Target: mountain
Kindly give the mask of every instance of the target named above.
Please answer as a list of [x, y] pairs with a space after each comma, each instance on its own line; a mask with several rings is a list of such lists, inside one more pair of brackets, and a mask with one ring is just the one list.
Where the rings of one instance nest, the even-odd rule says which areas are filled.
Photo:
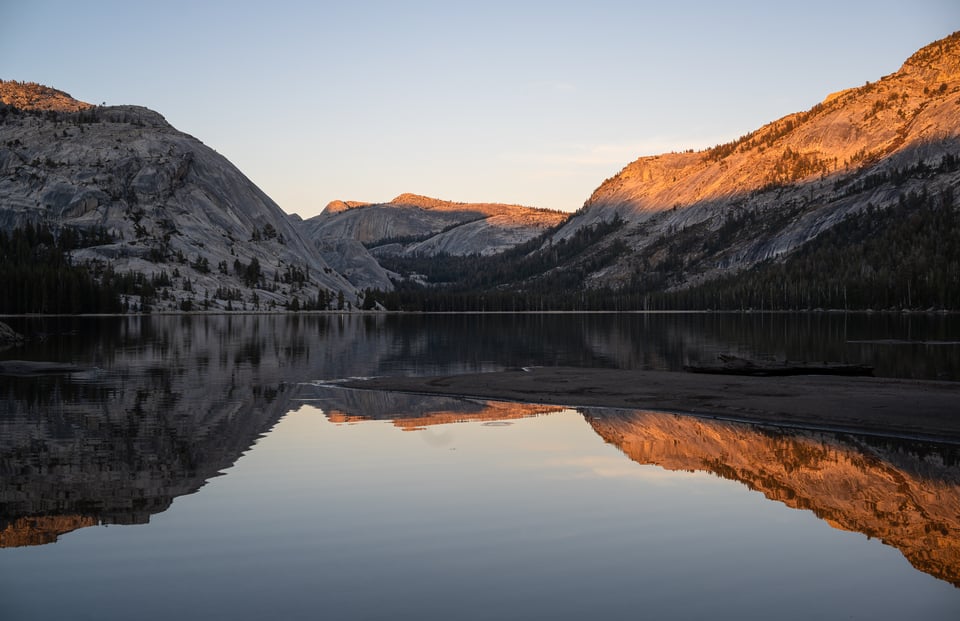
[[35, 255], [12, 255], [0, 245], [0, 279], [12, 299], [32, 283], [57, 281], [39, 267], [15, 283], [4, 266], [29, 264], [53, 239], [67, 255], [70, 289], [83, 294], [38, 293], [30, 308], [49, 311], [47, 298], [94, 298], [96, 285], [74, 273], [81, 267], [122, 294], [125, 308], [349, 308], [355, 305], [411, 310], [714, 309], [960, 309], [960, 89], [960, 32], [918, 50], [899, 70], [872, 83], [830, 94], [809, 110], [780, 118], [734, 141], [710, 149], [639, 158], [599, 186], [575, 215], [510, 205], [456, 203], [405, 193], [386, 203], [334, 201], [320, 215], [305, 221], [287, 215], [225, 159], [146, 108], [90, 106], [54, 89], [16, 82], [0, 83], [0, 232], [38, 224], [50, 228], [27, 233], [9, 246], [32, 246]]
[[637, 159], [598, 187], [584, 205], [554, 237], [568, 239], [577, 231], [601, 222], [623, 221], [623, 225], [603, 243], [622, 243], [626, 251], [586, 277], [591, 286], [625, 286], [639, 273], [660, 273], [660, 287], [686, 287], [769, 260], [783, 261], [791, 253], [848, 218], [875, 210], [878, 214], [897, 206], [911, 193], [931, 197], [951, 194], [960, 182], [960, 57], [960, 32], [918, 50], [898, 71], [875, 82], [831, 94], [809, 110], [783, 117], [730, 143], [699, 152], [672, 153]]
[[376, 204], [336, 201], [329, 204], [321, 214], [305, 221], [303, 226], [307, 236], [316, 241], [333, 238], [361, 241], [377, 257], [400, 255], [434, 256], [439, 254], [458, 255], [491, 255], [527, 241], [562, 222], [568, 215], [560, 212], [508, 204], [451, 202], [413, 194], [403, 194], [388, 202]]
[[[960, 208], [954, 192], [960, 184], [960, 32], [915, 52], [896, 72], [872, 83], [828, 95], [811, 109], [778, 119], [732, 142], [707, 149], [639, 158], [599, 186], [581, 208], [557, 229], [496, 256], [432, 265], [423, 261], [380, 261], [411, 279], [400, 290], [379, 300], [386, 306], [413, 310], [668, 309], [811, 309], [815, 308], [880, 309], [960, 309]], [[415, 282], [429, 285], [416, 291]]]
[[359, 291], [322, 258], [313, 243], [304, 240], [289, 217], [229, 161], [196, 139], [175, 129], [158, 113], [138, 106], [95, 106], [74, 100], [64, 92], [28, 83], [0, 81], [0, 232], [39, 226], [57, 240], [69, 239], [70, 264], [84, 267], [101, 279], [127, 282], [121, 289], [126, 305], [133, 310], [206, 308], [265, 309], [304, 304], [327, 308], [338, 295], [349, 305]]

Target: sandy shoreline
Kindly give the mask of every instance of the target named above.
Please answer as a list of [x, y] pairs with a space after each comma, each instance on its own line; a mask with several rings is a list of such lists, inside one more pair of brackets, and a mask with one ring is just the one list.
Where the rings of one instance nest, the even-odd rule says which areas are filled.
[[345, 387], [562, 405], [646, 409], [810, 428], [857, 432], [960, 443], [960, 383], [879, 378], [815, 376], [749, 377], [609, 369], [544, 367], [499, 372], [430, 377], [385, 377], [347, 382]]

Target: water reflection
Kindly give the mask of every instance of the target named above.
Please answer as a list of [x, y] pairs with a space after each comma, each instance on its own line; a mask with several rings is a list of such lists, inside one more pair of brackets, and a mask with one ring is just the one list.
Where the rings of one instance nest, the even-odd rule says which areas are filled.
[[680, 471], [706, 471], [740, 483], [792, 508], [809, 510], [835, 528], [862, 533], [899, 549], [917, 569], [960, 587], [960, 449], [954, 447], [794, 430], [774, 431], [749, 425], [649, 412], [620, 412], [586, 409], [581, 411], [594, 430], [635, 462]]
[[[808, 510], [835, 528], [862, 533], [899, 549], [915, 568], [960, 587], [960, 447], [798, 430], [773, 430], [752, 425], [655, 412], [577, 408], [597, 434], [638, 464], [653, 465], [672, 471], [707, 472], [740, 483], [794, 509]], [[388, 420], [404, 430], [454, 422], [506, 420], [559, 411], [556, 407], [326, 388], [315, 393], [331, 422], [358, 422], [366, 420]]]
[[[352, 391], [324, 386], [322, 382], [350, 376], [395, 373], [449, 373], [541, 364], [669, 368], [718, 347], [729, 350], [741, 339], [762, 352], [765, 342], [790, 349], [793, 338], [816, 340], [821, 329], [833, 335], [823, 347], [842, 347], [853, 330], [824, 317], [825, 326], [796, 327], [783, 318], [762, 320], [753, 333], [737, 321], [699, 315], [693, 322], [672, 316], [456, 316], [435, 318], [319, 316], [158, 317], [70, 320], [45, 326], [43, 339], [2, 354], [7, 359], [57, 360], [91, 368], [83, 375], [0, 379], [0, 547], [50, 543], [66, 532], [97, 524], [141, 524], [168, 508], [175, 497], [194, 492], [231, 465], [286, 414], [309, 400], [337, 424], [386, 419], [403, 430], [417, 430], [460, 421], [508, 421], [554, 412], [554, 407]], [[740, 482], [787, 506], [809, 510], [835, 527], [860, 532], [898, 548], [917, 569], [960, 586], [960, 457], [956, 448], [792, 431], [787, 434], [744, 425], [645, 412], [581, 411], [593, 430], [635, 462], [672, 470], [705, 471]], [[949, 332], [938, 323], [924, 334]], [[860, 326], [858, 337], [871, 331]]]
[[729, 352], [751, 357], [872, 364], [879, 376], [960, 380], [960, 315], [725, 314], [674, 314], [366, 315], [295, 315], [181, 316], [81, 318], [9, 318], [4, 320], [17, 330], [33, 338], [27, 345], [0, 352], [0, 358], [71, 362], [107, 369], [136, 371], [142, 365], [194, 364], [200, 372], [229, 358], [256, 366], [275, 360], [303, 381], [358, 375], [402, 373], [436, 374], [497, 369], [506, 366], [553, 365], [681, 370], [684, 365], [715, 360], [717, 353]]
[[[432, 426], [466, 422], [505, 422], [516, 419], [528, 418], [561, 411], [566, 408], [557, 406], [489, 401], [448, 397], [414, 395], [379, 391], [359, 391], [326, 386], [315, 387], [301, 386], [298, 394], [324, 410], [329, 421], [338, 424], [348, 424], [371, 420], [388, 420], [403, 431], [418, 431]], [[312, 397], [303, 397], [306, 394], [317, 395]]]
[[24, 358], [56, 359], [94, 366], [95, 373], [30, 377], [0, 377], [0, 474], [0, 547], [53, 542], [64, 532], [96, 524], [140, 524], [168, 508], [175, 497], [193, 492], [230, 465], [289, 410], [289, 385], [283, 369], [301, 364], [304, 355], [285, 331], [260, 333], [257, 323], [224, 318], [222, 322], [197, 322], [187, 318], [169, 318], [165, 321], [94, 320], [85, 331], [67, 331], [51, 335], [19, 355]]
[[[175, 497], [194, 492], [232, 463], [288, 411], [287, 385], [280, 383], [269, 385], [249, 383], [250, 371], [241, 365], [228, 365], [228, 372], [214, 382], [194, 373], [173, 369], [157, 369], [139, 376], [136, 381], [114, 377], [96, 386], [76, 387], [67, 379], [31, 378], [8, 381], [0, 425], [0, 547], [41, 544], [56, 541], [59, 535], [82, 527], [100, 524], [146, 524], [152, 515], [167, 509]], [[104, 398], [85, 402], [64, 398], [79, 391], [99, 394]]]

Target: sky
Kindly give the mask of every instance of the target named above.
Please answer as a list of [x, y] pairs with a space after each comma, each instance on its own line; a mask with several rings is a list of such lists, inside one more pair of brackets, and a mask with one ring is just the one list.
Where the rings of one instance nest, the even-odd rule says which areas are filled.
[[100, 1], [0, 0], [0, 77], [49, 85], [90, 103], [142, 105], [162, 113], [171, 124], [224, 154], [286, 211], [310, 218], [333, 199], [383, 202], [405, 192], [464, 202], [505, 202], [569, 211], [577, 210], [600, 183], [640, 156], [708, 147], [737, 138], [777, 118], [812, 107], [830, 93], [893, 73], [918, 48], [960, 29], [960, 1], [951, 0], [751, 2], [539, 1], [343, 1]]

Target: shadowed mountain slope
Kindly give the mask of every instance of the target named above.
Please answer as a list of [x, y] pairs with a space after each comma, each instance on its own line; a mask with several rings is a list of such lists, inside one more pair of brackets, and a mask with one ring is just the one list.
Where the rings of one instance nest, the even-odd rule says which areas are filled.
[[[153, 289], [162, 288], [167, 292], [148, 301], [155, 308], [181, 308], [187, 300], [193, 307], [266, 309], [298, 300], [332, 299], [340, 291], [355, 300], [355, 288], [323, 260], [312, 243], [305, 241], [285, 212], [225, 158], [196, 139], [171, 127], [160, 114], [138, 106], [94, 107], [72, 99], [64, 93], [33, 84], [4, 82], [0, 87], [5, 105], [0, 108], [0, 232], [28, 225], [49, 227], [57, 238], [69, 230], [95, 235], [96, 242], [71, 250], [72, 261], [101, 276], [107, 267], [116, 272], [141, 274], [148, 282], [164, 275]], [[135, 310], [148, 302], [134, 293], [129, 300]]]

